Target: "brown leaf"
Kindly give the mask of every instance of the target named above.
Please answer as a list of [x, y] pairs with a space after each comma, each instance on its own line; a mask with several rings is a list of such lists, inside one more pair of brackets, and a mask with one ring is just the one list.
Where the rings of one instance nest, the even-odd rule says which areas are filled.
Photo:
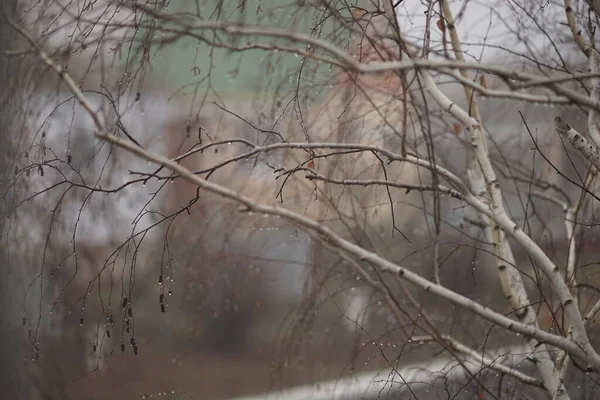
[[545, 316], [544, 320], [543, 318], [543, 323], [544, 327], [546, 330], [550, 330], [553, 324], [553, 320], [552, 315], [548, 314], [550, 315]]
[[453, 130], [455, 134], [455, 135], [459, 136], [462, 130], [462, 129], [461, 125], [457, 123], [454, 123], [453, 126]]
[[439, 30], [443, 32], [445, 29], [445, 23], [443, 19], [438, 19], [436, 22], [436, 26], [437, 26]]
[[487, 89], [487, 83], [484, 75], [480, 75], [479, 79], [480, 83], [480, 84], [482, 87]]
[[357, 19], [361, 19], [367, 12], [367, 10], [365, 9], [356, 7], [351, 10], [351, 15], [352, 13], [353, 18]]
[[313, 169], [315, 168], [315, 165], [314, 160], [310, 160], [307, 164], [307, 167]]

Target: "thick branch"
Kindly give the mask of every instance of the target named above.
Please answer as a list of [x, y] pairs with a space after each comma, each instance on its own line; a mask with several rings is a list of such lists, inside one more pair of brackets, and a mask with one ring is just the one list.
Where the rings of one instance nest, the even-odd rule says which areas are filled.
[[564, 0], [564, 7], [568, 25], [574, 40], [583, 53], [588, 56], [591, 49], [584, 41], [580, 30], [577, 29], [576, 19], [573, 10], [571, 0]]
[[595, 146], [569, 125], [560, 117], [555, 117], [555, 128], [558, 134], [567, 140], [571, 145], [575, 149], [581, 153], [596, 169], [600, 170], [600, 154]]
[[[503, 202], [503, 196], [488, 153], [486, 139], [482, 125], [482, 120], [477, 101], [471, 89], [464, 85], [468, 102], [471, 106], [473, 118], [478, 124], [473, 125], [466, 125], [470, 132], [473, 151], [475, 155], [468, 172], [472, 190], [476, 196], [482, 199], [489, 198], [494, 216], [507, 217]], [[513, 252], [506, 236], [507, 231], [497, 230], [484, 217], [486, 238], [495, 244], [496, 261], [503, 291], [512, 308], [523, 322], [531, 326], [538, 328], [536, 316], [531, 306], [525, 286], [520, 273], [516, 268]], [[544, 386], [554, 398], [567, 400], [569, 397], [561, 381], [557, 379], [554, 373], [554, 364], [546, 346], [533, 339], [528, 341], [533, 351], [537, 350], [539, 356], [538, 369], [542, 375]], [[457, 60], [463, 60], [462, 48], [456, 30], [451, 10], [447, 0], [442, 0], [443, 13], [447, 20], [450, 27], [451, 42]], [[462, 75], [467, 78], [466, 71], [461, 70]], [[507, 266], [502, 260], [508, 260]], [[498, 218], [491, 218], [494, 222]]]

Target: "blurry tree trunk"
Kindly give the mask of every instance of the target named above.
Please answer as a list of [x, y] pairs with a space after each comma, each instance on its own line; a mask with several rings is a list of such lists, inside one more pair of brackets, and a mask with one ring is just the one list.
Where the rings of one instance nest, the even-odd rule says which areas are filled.
[[0, 80], [2, 84], [0, 88], [0, 186], [2, 195], [0, 197], [0, 231], [1, 235], [0, 250], [0, 272], [3, 276], [0, 280], [0, 341], [2, 345], [2, 355], [0, 359], [0, 392], [3, 398], [30, 398], [25, 395], [27, 386], [19, 369], [15, 367], [15, 361], [23, 358], [22, 348], [19, 343], [22, 339], [22, 335], [16, 325], [17, 317], [15, 313], [19, 308], [15, 288], [18, 280], [16, 274], [8, 271], [16, 271], [9, 267], [8, 251], [5, 245], [6, 214], [9, 210], [8, 194], [5, 188], [10, 178], [10, 167], [14, 158], [15, 149], [8, 133], [15, 122], [11, 112], [14, 102], [11, 89], [18, 84], [19, 80], [15, 78], [15, 71], [11, 70], [11, 59], [5, 55], [11, 39], [11, 33], [5, 22], [4, 13], [8, 13], [16, 1], [9, 0], [0, 4], [0, 68]]

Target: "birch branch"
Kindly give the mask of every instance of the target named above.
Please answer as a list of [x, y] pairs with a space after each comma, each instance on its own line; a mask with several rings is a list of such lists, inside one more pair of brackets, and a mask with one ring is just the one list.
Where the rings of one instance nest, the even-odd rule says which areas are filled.
[[[566, 210], [565, 223], [565, 229], [567, 234], [568, 246], [567, 262], [565, 278], [568, 286], [570, 287], [572, 295], [576, 304], [578, 297], [578, 289], [575, 272], [576, 262], [577, 258], [576, 249], [575, 231], [576, 227], [575, 223], [578, 213], [584, 205], [586, 191], [582, 190], [578, 202]], [[558, 374], [559, 378], [563, 383], [570, 363], [570, 359], [565, 351], [561, 350], [557, 356], [555, 364], [558, 369]], [[594, 171], [590, 171], [587, 176], [584, 187], [591, 187], [596, 175]], [[572, 338], [572, 327], [569, 326], [567, 337]], [[584, 325], [587, 323], [584, 317]]]
[[572, 6], [571, 0], [564, 0], [564, 7], [568, 25], [572, 35], [575, 42], [584, 54], [588, 57], [591, 49], [584, 41], [581, 32], [581, 30], [577, 30], [577, 26], [575, 17]]
[[322, 182], [332, 183], [340, 185], [357, 186], [363, 186], [363, 187], [375, 185], [392, 187], [409, 191], [413, 190], [420, 191], [437, 191], [457, 199], [462, 199], [463, 195], [458, 191], [442, 185], [419, 185], [398, 183], [390, 181], [374, 179], [370, 180], [363, 180], [343, 179], [329, 178], [322, 175], [318, 174], [313, 170], [308, 169], [311, 173], [306, 176], [306, 179], [324, 181]]
[[522, 92], [519, 92], [515, 90], [502, 90], [488, 89], [473, 81], [458, 74], [444, 71], [443, 74], [453, 77], [462, 84], [468, 87], [486, 97], [508, 99], [527, 102], [545, 104], [555, 104], [572, 105], [574, 100], [566, 96], [555, 96]]
[[[520, 245], [524, 247], [548, 277], [555, 288], [555, 292], [564, 308], [567, 316], [575, 328], [575, 340], [581, 344], [587, 351], [595, 352], [590, 343], [579, 311], [574, 306], [572, 297], [557, 266], [553, 263], [543, 250], [508, 217], [498, 202], [494, 201], [491, 211], [483, 212], [492, 218], [508, 235], [513, 237]], [[466, 126], [473, 130], [482, 130], [481, 125], [471, 116], [445, 96], [437, 87], [429, 74], [421, 70], [424, 83], [427, 89], [438, 104]], [[495, 179], [489, 182], [493, 186], [499, 185]], [[478, 200], [468, 199], [475, 204], [482, 202]], [[476, 147], [481, 147], [475, 142]]]
[[[449, 347], [469, 357], [473, 360], [479, 362], [482, 366], [490, 368], [504, 374], [509, 375], [525, 383], [541, 387], [542, 385], [539, 380], [516, 369], [505, 365], [496, 358], [491, 358], [482, 351], [476, 350], [460, 342], [451, 336], [443, 334], [441, 337]], [[418, 336], [411, 339], [415, 342], [424, 341], [431, 341], [436, 340], [431, 336]]]
[[[600, 147], [600, 112], [594, 109], [590, 109], [588, 116], [588, 132], [590, 137], [596, 146], [596, 147]], [[593, 73], [600, 73], [600, 55], [596, 49], [592, 49], [589, 56], [590, 72]], [[600, 77], [592, 77], [591, 82], [590, 99], [593, 100], [600, 101]]]
[[[489, 156], [477, 100], [472, 91], [464, 85], [467, 100], [471, 107], [476, 124], [466, 125], [471, 135], [472, 146], [475, 157], [468, 170], [468, 174], [474, 194], [482, 198], [490, 197], [492, 212], [496, 215], [506, 216], [503, 204], [503, 197]], [[486, 225], [485, 233], [487, 240], [495, 243], [495, 250], [502, 290], [512, 308], [523, 322], [531, 326], [538, 327], [536, 314], [531, 306], [520, 272], [516, 269], [514, 256], [506, 235], [506, 231], [496, 229], [484, 218]], [[538, 352], [539, 361], [536, 365], [541, 374], [545, 388], [554, 398], [568, 400], [569, 396], [564, 386], [554, 373], [555, 365], [546, 346], [530, 338], [529, 343], [533, 352]], [[463, 60], [463, 54], [450, 7], [447, 0], [442, 0], [442, 6], [443, 14], [448, 23], [451, 41], [455, 56], [459, 60]], [[429, 76], [428, 85], [434, 88], [434, 81]], [[460, 70], [461, 74], [467, 79], [466, 71]], [[501, 260], [508, 260], [507, 266]]]
[[555, 128], [557, 133], [568, 141], [574, 149], [578, 151], [598, 170], [600, 170], [600, 154], [595, 145], [590, 142], [584, 137], [569, 125], [560, 117], [555, 117]]
[[584, 318], [584, 322], [586, 323], [586, 326], [598, 312], [599, 310], [600, 312], [600, 300], [598, 300], [585, 316]]

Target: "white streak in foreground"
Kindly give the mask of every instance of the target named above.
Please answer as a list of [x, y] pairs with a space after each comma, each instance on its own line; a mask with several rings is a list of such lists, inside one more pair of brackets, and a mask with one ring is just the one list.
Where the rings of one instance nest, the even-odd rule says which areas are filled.
[[[414, 390], [433, 384], [437, 378], [445, 377], [450, 381], [461, 380], [468, 377], [467, 373], [452, 356], [447, 355], [433, 359], [401, 367], [393, 371], [389, 369], [365, 373], [356, 374], [348, 377], [299, 386], [284, 390], [265, 393], [253, 396], [239, 397], [231, 400], [303, 400], [307, 399], [316, 400], [378, 398], [381, 394], [385, 399], [385, 394], [389, 391], [393, 391], [395, 396], [408, 392], [407, 384]], [[491, 358], [512, 368], [518, 367], [530, 355], [525, 346], [506, 347], [487, 354], [496, 356]], [[489, 369], [490, 365], [472, 359], [462, 361], [471, 374], [478, 374], [483, 370], [494, 371]]]

